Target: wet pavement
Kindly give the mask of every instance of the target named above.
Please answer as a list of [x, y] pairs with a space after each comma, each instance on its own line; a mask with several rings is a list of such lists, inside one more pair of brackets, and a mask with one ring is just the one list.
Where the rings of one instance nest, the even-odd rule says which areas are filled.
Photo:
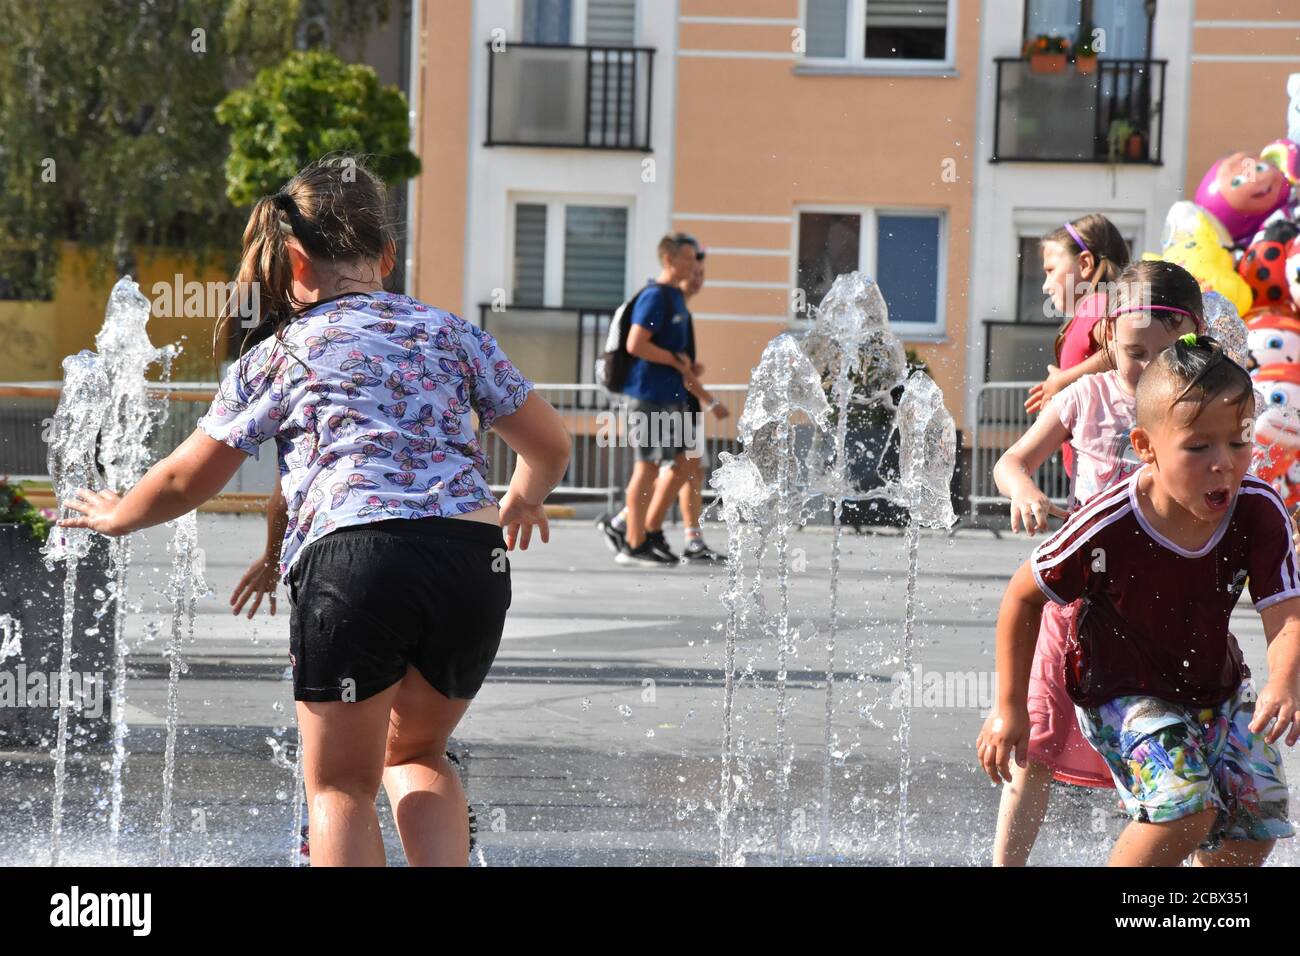
[[[646, 570], [618, 567], [589, 520], [554, 522], [551, 544], [512, 554], [513, 602], [497, 664], [454, 739], [480, 830], [477, 863], [489, 865], [711, 865], [718, 861], [717, 803], [720, 773], [725, 568]], [[810, 527], [791, 538], [790, 605], [796, 652], [788, 664], [789, 795], [780, 799], [775, 640], [750, 628], [741, 638], [737, 660], [745, 675], [736, 692], [741, 798], [733, 820], [738, 863], [898, 863], [900, 649], [907, 543], [897, 532], [844, 536], [840, 601], [847, 614], [836, 638], [829, 841], [821, 840], [826, 743], [829, 531]], [[200, 600], [195, 639], [183, 648], [188, 668], [181, 681], [172, 861], [180, 864], [285, 866], [294, 858], [293, 775], [285, 747], [295, 740], [285, 612], [253, 622], [230, 615], [226, 599], [263, 537], [258, 518], [201, 515], [198, 532], [213, 596]], [[913, 864], [988, 864], [998, 793], [974, 766], [973, 741], [993, 690], [993, 621], [1006, 579], [1032, 546], [1024, 539], [964, 529], [953, 536], [923, 532], [918, 596], [906, 862]], [[130, 618], [129, 735], [121, 863], [157, 862], [167, 684], [162, 648], [170, 618], [158, 605], [168, 567], [164, 531], [148, 531], [132, 587], [147, 610]], [[48, 856], [52, 778], [48, 754], [2, 752], [0, 764], [0, 863], [40, 863]], [[1113, 794], [1059, 786], [1032, 863], [1099, 864], [1122, 825]], [[107, 863], [108, 753], [74, 746], [66, 802], [67, 862]], [[1264, 643], [1258, 617], [1244, 604], [1233, 620], [1249, 662], [1262, 674]], [[390, 863], [404, 861], [383, 793], [379, 797]], [[762, 597], [770, 612], [777, 608], [775, 560], [765, 563]], [[1297, 853], [1285, 842], [1274, 855], [1277, 862], [1295, 862]], [[712, 546], [725, 547], [725, 531], [715, 525], [706, 532]], [[1285, 759], [1293, 780], [1300, 770], [1290, 750]], [[669, 543], [680, 545], [680, 529], [668, 528]]]

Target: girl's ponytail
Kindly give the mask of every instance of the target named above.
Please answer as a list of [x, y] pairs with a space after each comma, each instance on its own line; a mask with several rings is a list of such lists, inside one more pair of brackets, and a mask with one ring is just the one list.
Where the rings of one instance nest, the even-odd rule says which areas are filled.
[[291, 316], [294, 305], [292, 294], [292, 272], [285, 237], [293, 232], [279, 205], [277, 197], [289, 198], [283, 193], [263, 197], [254, 206], [243, 235], [243, 246], [233, 294], [224, 308], [214, 334], [214, 354], [218, 353], [219, 343], [225, 339], [232, 319], [239, 317], [242, 321], [255, 320], [241, 341], [239, 354], [274, 334]]

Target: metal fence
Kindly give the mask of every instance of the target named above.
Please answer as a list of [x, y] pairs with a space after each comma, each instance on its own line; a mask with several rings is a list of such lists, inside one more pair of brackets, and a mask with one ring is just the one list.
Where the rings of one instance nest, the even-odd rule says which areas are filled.
[[[982, 385], [977, 392], [975, 416], [972, 430], [971, 489], [969, 500], [971, 522], [975, 523], [982, 505], [1008, 506], [1008, 500], [998, 492], [993, 480], [993, 469], [1001, 455], [1024, 434], [1033, 423], [1033, 418], [1023, 407], [1029, 388], [1038, 382], [992, 382]], [[1061, 453], [1059, 449], [1034, 473], [1034, 480], [1053, 502], [1064, 507], [1069, 495], [1069, 480], [1065, 471]]]
[[[557, 409], [573, 439], [569, 466], [554, 495], [605, 500], [611, 509], [627, 484], [635, 458], [635, 449], [628, 446], [619, 409], [622, 396], [612, 396], [597, 384], [536, 384], [535, 391]], [[47, 479], [47, 446], [43, 434], [56, 409], [61, 382], [0, 384], [0, 473], [22, 481]], [[217, 383], [178, 383], [157, 387], [171, 396], [167, 418], [149, 442], [156, 459], [165, 456], [193, 431], [198, 420], [206, 411]], [[739, 452], [736, 426], [743, 408], [748, 385], [708, 385], [710, 392], [732, 413], [721, 421], [711, 413], [702, 413], [704, 465], [711, 471], [722, 451]], [[504, 493], [514, 469], [516, 455], [493, 430], [480, 435], [488, 459], [489, 481], [494, 493]], [[225, 491], [267, 492], [275, 476], [274, 455], [264, 454], [244, 466]], [[704, 496], [711, 499], [715, 493], [705, 485]]]

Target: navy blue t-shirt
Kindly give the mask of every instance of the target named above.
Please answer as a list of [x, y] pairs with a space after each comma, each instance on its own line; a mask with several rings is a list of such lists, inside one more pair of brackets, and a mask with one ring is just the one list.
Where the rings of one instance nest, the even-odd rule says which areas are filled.
[[[685, 353], [690, 336], [690, 316], [680, 289], [670, 286], [652, 284], [637, 298], [630, 323], [643, 326], [651, 332], [651, 343], [674, 353]], [[663, 403], [686, 401], [686, 394], [681, 374], [675, 367], [648, 361], [634, 357], [628, 372], [624, 393], [634, 399]]]

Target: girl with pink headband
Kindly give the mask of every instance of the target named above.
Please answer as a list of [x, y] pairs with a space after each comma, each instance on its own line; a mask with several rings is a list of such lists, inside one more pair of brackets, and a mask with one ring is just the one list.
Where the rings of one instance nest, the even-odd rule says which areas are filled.
[[[1075, 456], [1070, 503], [1074, 510], [1130, 475], [1141, 465], [1128, 438], [1136, 423], [1135, 389], [1145, 366], [1183, 334], [1201, 329], [1204, 317], [1199, 284], [1187, 271], [1165, 261], [1134, 263], [1119, 278], [1115, 306], [1098, 324], [1099, 358], [1103, 371], [1082, 376], [1050, 399], [1035, 423], [1000, 459], [993, 472], [999, 490], [1011, 500], [1012, 531], [1046, 531], [1049, 514], [1064, 518], [1068, 513], [1053, 504], [1031, 477], [1060, 444], [1069, 443]], [[1025, 865], [1047, 808], [1052, 779], [1079, 786], [1113, 788], [1113, 778], [1104, 761], [1083, 737], [1065, 683], [1065, 646], [1079, 607], [1048, 604], [1043, 612], [1029, 685], [1030, 741], [1026, 765], [1012, 765], [1012, 782], [1003, 788], [994, 847], [994, 865]]]

